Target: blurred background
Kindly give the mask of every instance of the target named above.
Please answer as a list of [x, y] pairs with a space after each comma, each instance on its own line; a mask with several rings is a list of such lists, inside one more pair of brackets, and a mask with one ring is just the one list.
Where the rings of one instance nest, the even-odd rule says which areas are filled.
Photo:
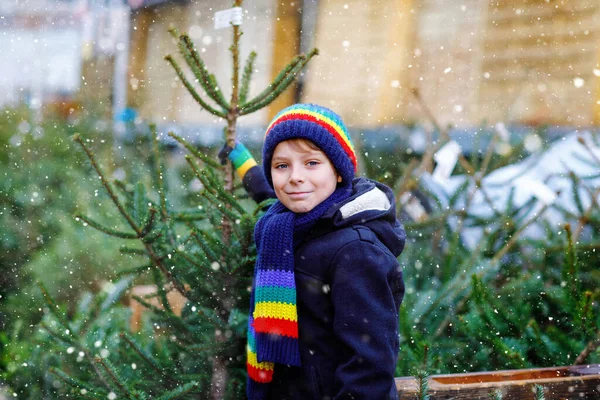
[[[258, 53], [252, 89], [264, 87], [297, 52], [318, 48], [320, 54], [299, 79], [299, 83], [268, 109], [240, 121], [246, 126], [265, 125], [281, 107], [297, 101], [322, 103], [337, 110], [352, 127], [374, 129], [427, 122], [411, 91], [417, 88], [440, 124], [465, 129], [500, 121], [531, 126], [592, 128], [600, 119], [598, 15], [600, 6], [594, 1], [517, 0], [498, 2], [482, 0], [387, 0], [369, 1], [305, 0], [291, 1], [257, 0], [244, 6], [242, 58], [255, 49]], [[1, 4], [0, 48], [4, 57], [0, 105], [25, 104], [41, 113], [51, 108], [65, 115], [81, 112], [84, 102], [96, 101], [106, 119], [140, 119], [205, 132], [199, 139], [210, 142], [221, 137], [209, 135], [217, 121], [200, 111], [162, 59], [175, 48], [167, 30], [170, 25], [189, 33], [220, 82], [231, 78], [230, 56], [226, 50], [232, 42], [228, 31], [214, 29], [213, 14], [232, 5], [228, 1], [168, 0], [6, 0]]]

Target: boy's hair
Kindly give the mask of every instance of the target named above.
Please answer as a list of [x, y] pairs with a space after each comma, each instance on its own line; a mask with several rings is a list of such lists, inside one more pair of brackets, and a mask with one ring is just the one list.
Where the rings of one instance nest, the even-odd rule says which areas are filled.
[[332, 111], [324, 107], [312, 104], [297, 104], [284, 109], [277, 114], [267, 129], [263, 149], [263, 169], [268, 182], [272, 187], [271, 168], [271, 159], [276, 146], [283, 141], [294, 139], [302, 139], [309, 142], [326, 155], [342, 179], [341, 185], [350, 185], [356, 170], [356, 156], [353, 144], [347, 129], [340, 117]]
[[299, 138], [293, 138], [295, 139], [291, 139], [287, 140], [287, 141], [294, 150], [299, 151], [306, 151], [315, 150], [322, 151], [315, 143], [307, 139]]

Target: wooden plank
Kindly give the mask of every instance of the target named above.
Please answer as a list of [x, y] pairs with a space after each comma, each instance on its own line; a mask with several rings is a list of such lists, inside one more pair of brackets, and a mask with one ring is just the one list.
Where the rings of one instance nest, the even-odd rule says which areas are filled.
[[[561, 367], [470, 373], [466, 374], [436, 375], [430, 377], [429, 385], [431, 400], [452, 399], [456, 400], [467, 399], [489, 399], [489, 394], [496, 389], [503, 390], [505, 400], [512, 400], [533, 399], [533, 386], [537, 384], [544, 387], [546, 400], [581, 399], [600, 399], [600, 365], [585, 365], [583, 366]], [[415, 378], [396, 378], [396, 384], [400, 400], [414, 400], [417, 389]]]

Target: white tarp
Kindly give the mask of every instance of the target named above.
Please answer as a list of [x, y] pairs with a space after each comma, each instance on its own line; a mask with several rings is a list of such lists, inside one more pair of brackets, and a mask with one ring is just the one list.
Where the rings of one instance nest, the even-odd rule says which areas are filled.
[[[558, 231], [562, 229], [564, 224], [570, 220], [565, 217], [565, 211], [574, 218], [580, 216], [581, 212], [577, 206], [571, 173], [578, 177], [581, 183], [577, 191], [584, 213], [592, 204], [592, 194], [596, 195], [596, 202], [600, 202], [598, 191], [600, 187], [600, 137], [593, 138], [589, 132], [573, 132], [552, 144], [546, 151], [531, 155], [520, 162], [497, 169], [482, 179], [482, 187], [490, 200], [486, 201], [481, 190], [476, 190], [472, 182], [454, 206], [455, 210], [465, 208], [467, 195], [475, 189], [475, 193], [468, 209], [469, 214], [485, 218], [493, 217], [494, 213], [489, 203], [500, 213], [505, 213], [509, 200], [510, 192], [514, 190], [512, 202], [515, 209], [527, 204], [532, 198], [536, 199], [535, 204], [523, 210], [523, 222], [533, 218], [544, 219]], [[453, 176], [443, 183], [432, 179], [431, 175], [425, 173], [420, 181], [423, 187], [436, 196], [445, 208], [449, 203], [449, 199], [467, 179], [465, 175]], [[483, 235], [481, 228], [463, 228], [463, 238], [467, 246], [473, 249]], [[538, 223], [533, 223], [522, 234], [529, 237], [541, 238], [547, 236], [544, 226]], [[540, 211], [547, 206], [545, 212], [539, 216]], [[580, 143], [580, 138], [586, 143], [587, 147]]]

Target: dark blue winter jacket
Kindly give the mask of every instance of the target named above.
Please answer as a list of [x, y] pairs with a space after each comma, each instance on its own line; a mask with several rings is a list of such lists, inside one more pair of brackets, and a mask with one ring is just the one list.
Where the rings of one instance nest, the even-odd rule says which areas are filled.
[[295, 270], [301, 367], [293, 367], [276, 364], [273, 380], [270, 384], [268, 398], [273, 400], [350, 399], [397, 399], [397, 394], [394, 382], [394, 374], [399, 346], [398, 329], [398, 312], [404, 293], [402, 272], [397, 261], [405, 243], [405, 232], [396, 215], [393, 192], [384, 185], [364, 178], [356, 178], [353, 183], [353, 194], [343, 203], [330, 209], [317, 222], [311, 231], [302, 238], [298, 238], [295, 248]]

